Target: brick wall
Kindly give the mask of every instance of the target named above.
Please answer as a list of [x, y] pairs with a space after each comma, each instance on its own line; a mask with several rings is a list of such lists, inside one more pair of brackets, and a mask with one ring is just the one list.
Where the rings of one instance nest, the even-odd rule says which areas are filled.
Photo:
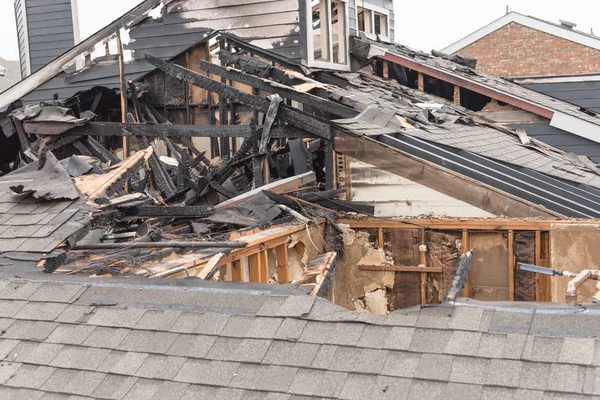
[[458, 51], [460, 53], [472, 55], [478, 59], [477, 69], [483, 72], [502, 77], [538, 76], [574, 74], [600, 72], [600, 51], [565, 39], [561, 38], [512, 22]]

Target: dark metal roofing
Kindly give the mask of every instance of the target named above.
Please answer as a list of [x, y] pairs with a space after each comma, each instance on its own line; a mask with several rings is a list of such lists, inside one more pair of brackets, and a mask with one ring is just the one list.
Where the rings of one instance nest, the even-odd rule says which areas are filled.
[[529, 303], [495, 304], [472, 302], [403, 309], [387, 315], [368, 315], [344, 309], [325, 300], [296, 293], [289, 286], [213, 283], [190, 279], [167, 282], [123, 283], [115, 280], [52, 281], [37, 279], [0, 280], [0, 307], [3, 311], [0, 392], [1, 398], [79, 397], [117, 399], [312, 399], [533, 398], [590, 399], [600, 393], [600, 360], [594, 354], [600, 344], [596, 338], [600, 315], [596, 306], [544, 305]]

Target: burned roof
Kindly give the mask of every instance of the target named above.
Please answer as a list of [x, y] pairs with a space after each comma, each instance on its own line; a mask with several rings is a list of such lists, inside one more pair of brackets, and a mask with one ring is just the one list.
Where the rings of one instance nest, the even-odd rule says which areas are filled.
[[212, 283], [197, 284], [191, 279], [152, 285], [145, 283], [101, 283], [4, 279], [0, 283], [0, 307], [3, 311], [0, 391], [4, 397], [78, 396], [119, 399], [148, 398], [221, 398], [226, 399], [283, 398], [341, 398], [482, 398], [486, 397], [588, 399], [600, 394], [597, 326], [600, 315], [596, 306], [541, 306], [531, 303], [512, 303], [513, 307], [472, 302], [415, 308], [393, 312], [387, 316], [367, 315], [345, 310], [322, 299], [307, 296], [290, 287], [245, 284], [216, 288]]
[[433, 77], [455, 84], [545, 117], [551, 120], [551, 125], [577, 135], [596, 140], [600, 125], [600, 118], [593, 112], [582, 109], [578, 106], [529, 89], [507, 80], [480, 72], [445, 59], [412, 49], [402, 45], [376, 42], [366, 38], [353, 38], [354, 54], [363, 58], [380, 57]]

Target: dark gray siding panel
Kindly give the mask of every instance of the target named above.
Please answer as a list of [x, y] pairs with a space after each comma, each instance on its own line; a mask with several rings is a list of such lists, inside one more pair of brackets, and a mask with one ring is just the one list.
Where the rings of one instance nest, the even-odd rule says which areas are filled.
[[528, 135], [547, 144], [558, 148], [566, 152], [587, 156], [595, 162], [600, 163], [600, 144], [587, 139], [553, 127], [546, 123], [535, 123], [533, 124], [522, 124], [508, 125], [514, 129], [521, 128], [525, 129]]
[[545, 83], [530, 84], [522, 85], [528, 88], [557, 98], [594, 111], [600, 113], [600, 81], [588, 81], [586, 82]]

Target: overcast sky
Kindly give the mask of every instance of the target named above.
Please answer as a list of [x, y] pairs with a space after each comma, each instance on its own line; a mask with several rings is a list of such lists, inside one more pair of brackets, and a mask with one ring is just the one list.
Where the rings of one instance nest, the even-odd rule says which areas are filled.
[[[594, 0], [481, 0], [429, 0], [423, 3], [395, 0], [396, 42], [421, 50], [440, 49], [448, 45], [505, 14], [508, 3], [510, 10], [556, 22], [561, 18], [577, 23], [577, 29], [588, 32], [593, 28], [595, 33], [600, 35], [600, 1]], [[83, 39], [96, 31], [139, 3], [141, 0], [79, 0], [81, 38]], [[16, 29], [14, 17], [13, 0], [0, 0], [0, 57], [14, 60], [18, 60]]]

